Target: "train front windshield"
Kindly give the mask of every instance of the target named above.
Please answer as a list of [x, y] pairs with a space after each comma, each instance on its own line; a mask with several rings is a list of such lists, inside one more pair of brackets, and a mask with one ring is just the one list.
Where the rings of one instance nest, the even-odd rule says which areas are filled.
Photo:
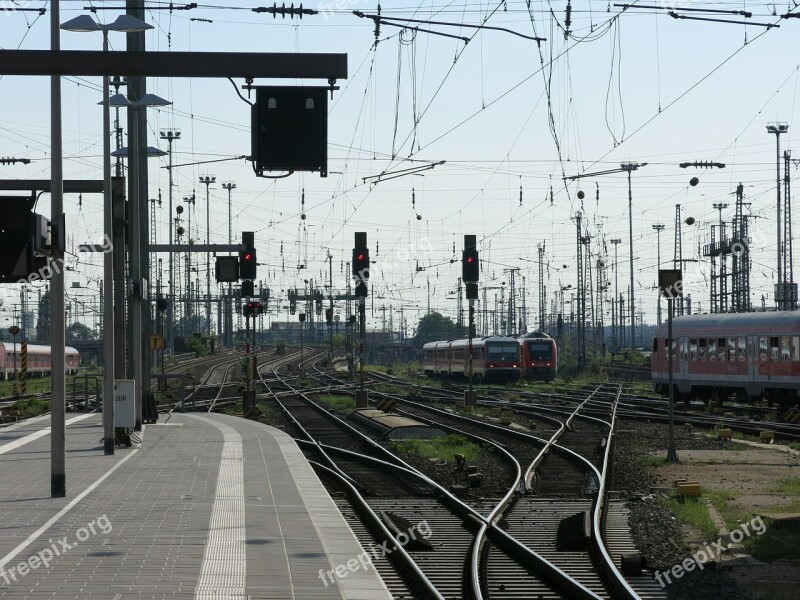
[[504, 344], [487, 344], [488, 360], [499, 362], [515, 362], [519, 360], [519, 348], [518, 344], [510, 343]]
[[546, 342], [535, 342], [531, 341], [527, 342], [528, 350], [531, 360], [536, 361], [548, 361], [552, 360], [552, 351], [551, 344]]

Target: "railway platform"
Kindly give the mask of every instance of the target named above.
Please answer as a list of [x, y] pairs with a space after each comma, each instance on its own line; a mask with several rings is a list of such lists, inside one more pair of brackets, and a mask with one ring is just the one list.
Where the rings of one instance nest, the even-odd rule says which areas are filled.
[[355, 560], [365, 552], [294, 441], [284, 432], [259, 423], [216, 414], [177, 414], [162, 424], [146, 425], [140, 443], [131, 448], [118, 448], [114, 456], [103, 455], [101, 416], [67, 413], [67, 498], [50, 499], [50, 450], [49, 417], [0, 428], [0, 598], [135, 598], [364, 599], [388, 600], [392, 597], [375, 569]]

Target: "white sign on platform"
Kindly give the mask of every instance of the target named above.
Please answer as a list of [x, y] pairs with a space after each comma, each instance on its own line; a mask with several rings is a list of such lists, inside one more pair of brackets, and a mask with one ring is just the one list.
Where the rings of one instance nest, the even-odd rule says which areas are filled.
[[114, 389], [114, 427], [127, 428], [135, 428], [135, 380], [115, 380]]

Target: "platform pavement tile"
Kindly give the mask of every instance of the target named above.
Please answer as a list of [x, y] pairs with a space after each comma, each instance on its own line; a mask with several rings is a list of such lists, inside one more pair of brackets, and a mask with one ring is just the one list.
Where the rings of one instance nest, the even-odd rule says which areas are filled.
[[[279, 517], [285, 541], [285, 550], [290, 558], [295, 598], [340, 598], [363, 597], [371, 600], [392, 598], [379, 576], [375, 571], [350, 574], [351, 580], [342, 586], [334, 585], [325, 586], [319, 576], [319, 570], [328, 571], [335, 565], [357, 556], [363, 550], [318, 478], [293, 440], [283, 432], [258, 424], [245, 422], [242, 431], [243, 438], [249, 437], [248, 429], [256, 431], [262, 453], [270, 455], [269, 468], [270, 493], [274, 501], [274, 509]], [[316, 513], [309, 519], [309, 509]], [[252, 557], [248, 553], [248, 564]], [[340, 562], [337, 555], [345, 559]], [[251, 583], [248, 578], [248, 592]], [[319, 535], [325, 535], [324, 541]]]
[[[29, 589], [37, 584], [58, 589], [68, 598], [74, 589], [90, 597], [109, 597], [109, 585], [114, 584], [129, 590], [149, 579], [161, 580], [159, 592], [169, 596], [179, 593], [192, 597], [198, 574], [209, 514], [221, 447], [215, 427], [197, 425], [191, 430], [183, 428], [146, 428], [146, 445], [121, 470], [116, 472], [44, 535], [68, 535], [97, 515], [107, 514], [113, 527], [108, 539], [124, 542], [114, 547], [115, 551], [103, 557], [93, 556], [97, 551], [96, 544], [79, 545], [60, 558], [46, 571], [42, 569], [30, 573], [20, 582], [0, 591], [1, 598], [26, 597], [20, 584]], [[71, 436], [68, 428], [68, 444], [77, 442], [81, 435]], [[102, 577], [93, 576], [87, 585], [87, 576], [102, 570]], [[194, 498], [209, 496], [209, 502], [194, 502]], [[29, 444], [49, 443], [49, 436]], [[96, 435], [101, 429], [86, 428], [89, 434]], [[143, 559], [152, 567], [143, 571]], [[101, 456], [106, 468], [110, 457]], [[70, 483], [70, 464], [68, 455], [67, 472]], [[164, 536], [165, 527], [172, 531]], [[186, 541], [187, 549], [180, 547]]]

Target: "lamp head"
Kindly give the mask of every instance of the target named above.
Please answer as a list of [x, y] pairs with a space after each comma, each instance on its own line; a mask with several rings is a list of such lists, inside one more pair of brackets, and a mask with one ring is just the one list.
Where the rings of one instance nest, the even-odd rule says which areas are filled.
[[60, 29], [73, 32], [86, 32], [101, 31], [102, 27], [89, 15], [80, 15], [60, 25]]
[[111, 31], [130, 33], [135, 33], [153, 29], [153, 26], [139, 19], [126, 14], [122, 15], [119, 15], [113, 23], [104, 27]]

